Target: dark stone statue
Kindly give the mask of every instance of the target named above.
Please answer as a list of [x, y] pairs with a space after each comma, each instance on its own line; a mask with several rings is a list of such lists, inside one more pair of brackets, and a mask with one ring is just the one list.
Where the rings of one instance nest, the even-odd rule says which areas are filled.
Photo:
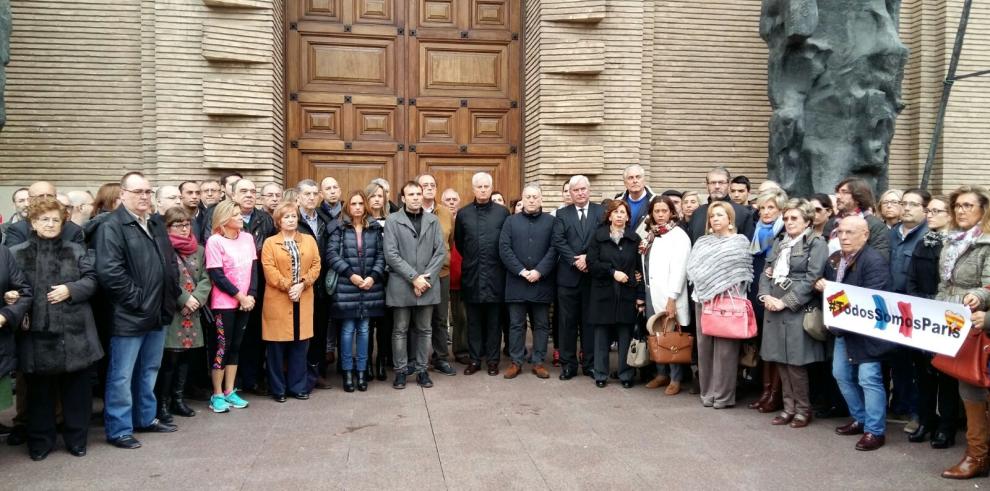
[[8, 64], [10, 57], [11, 13], [9, 0], [0, 0], [0, 130], [4, 127], [6, 120], [6, 116], [4, 98], [4, 93], [6, 78], [6, 65]]
[[792, 196], [806, 196], [814, 192], [832, 192], [839, 181], [848, 176], [864, 177], [877, 189], [886, 189], [890, 142], [893, 137], [896, 117], [902, 108], [901, 83], [908, 50], [899, 40], [898, 29], [899, 0], [763, 0], [759, 33], [769, 46], [768, 77], [768, 95], [773, 111], [770, 125], [768, 177], [778, 182]]

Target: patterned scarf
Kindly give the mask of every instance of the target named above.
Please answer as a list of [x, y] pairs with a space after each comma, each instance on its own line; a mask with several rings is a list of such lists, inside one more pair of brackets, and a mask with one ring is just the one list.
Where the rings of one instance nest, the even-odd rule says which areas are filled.
[[640, 253], [644, 255], [648, 255], [655, 239], [661, 237], [678, 225], [675, 221], [670, 221], [662, 225], [656, 225], [649, 233], [646, 238], [641, 241], [639, 248]]
[[[181, 289], [187, 293], [192, 293], [196, 285], [191, 273], [194, 266], [191, 260], [191, 256], [187, 256], [176, 254], [179, 273], [179, 284]], [[191, 312], [184, 314], [184, 309], [180, 309], [178, 314], [182, 317], [181, 322], [181, 326], [183, 330], [190, 330], [194, 328], [192, 317], [197, 312]], [[191, 334], [190, 335], [179, 336], [184, 348], [191, 348], [193, 343]]]
[[983, 233], [981, 226], [977, 225], [968, 230], [949, 235], [944, 250], [944, 259], [941, 264], [940, 273], [942, 281], [950, 281], [955, 265], [958, 260], [975, 242]]

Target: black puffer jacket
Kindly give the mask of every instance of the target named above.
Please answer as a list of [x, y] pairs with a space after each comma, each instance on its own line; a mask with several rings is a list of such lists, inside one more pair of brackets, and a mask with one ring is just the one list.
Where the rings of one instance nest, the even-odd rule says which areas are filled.
[[17, 291], [19, 295], [18, 301], [11, 305], [6, 305], [6, 302], [0, 301], [0, 313], [6, 320], [5, 326], [0, 327], [0, 376], [6, 376], [17, 366], [16, 349], [14, 333], [19, 327], [26, 313], [30, 310], [32, 303], [32, 289], [26, 277], [20, 269], [13, 255], [6, 246], [0, 246], [0, 295], [8, 291]]
[[[384, 283], [385, 265], [382, 237], [382, 227], [376, 220], [362, 230], [362, 248], [358, 249], [356, 230], [349, 220], [345, 220], [342, 225], [332, 232], [326, 255], [326, 261], [339, 275], [336, 292], [331, 307], [331, 317], [339, 319], [380, 317], [384, 315], [385, 301]], [[374, 278], [374, 283], [370, 290], [363, 290], [354, 285], [350, 280], [352, 274]]]
[[133, 336], [142, 335], [170, 324], [175, 311], [179, 293], [177, 264], [172, 246], [163, 225], [158, 220], [148, 220], [147, 224], [150, 234], [144, 232], [134, 216], [122, 206], [117, 208], [98, 230], [98, 236], [95, 242], [97, 271], [100, 286], [107, 292], [113, 303], [113, 319], [112, 336]]
[[11, 251], [34, 290], [38, 292], [49, 292], [53, 286], [64, 285], [70, 290], [69, 300], [54, 304], [48, 303], [46, 294], [34, 297], [27, 331], [19, 331], [18, 348], [18, 366], [20, 371], [30, 374], [54, 374], [78, 371], [89, 366], [103, 356], [94, 318], [89, 301], [97, 289], [94, 253], [81, 245], [57, 238], [52, 240], [41, 239], [33, 232], [27, 241], [12, 247]]
[[504, 300], [505, 272], [499, 253], [499, 242], [502, 225], [509, 215], [505, 207], [489, 201], [483, 205], [473, 202], [465, 206], [457, 213], [454, 228], [455, 244], [462, 257], [462, 265], [461, 288], [463, 301], [470, 303], [500, 303]]

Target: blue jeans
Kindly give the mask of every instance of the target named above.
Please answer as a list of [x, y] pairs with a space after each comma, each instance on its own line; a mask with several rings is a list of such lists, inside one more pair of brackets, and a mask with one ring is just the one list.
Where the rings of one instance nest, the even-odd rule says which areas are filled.
[[671, 381], [680, 383], [683, 379], [683, 372], [685, 365], [677, 364], [656, 364], [657, 375], [669, 375]]
[[163, 328], [138, 336], [113, 336], [110, 341], [109, 358], [105, 397], [105, 432], [108, 440], [134, 434], [134, 428], [148, 426], [155, 420], [157, 407], [154, 389], [164, 350], [165, 332]]
[[348, 371], [354, 369], [354, 359], [353, 346], [355, 342], [355, 333], [356, 331], [357, 357], [356, 366], [357, 371], [364, 371], [367, 369], [368, 353], [369, 329], [370, 318], [363, 318], [361, 319], [342, 319], [340, 335], [341, 343], [341, 368]]
[[864, 431], [878, 436], [885, 435], [885, 426], [887, 398], [883, 383], [882, 366], [880, 362], [861, 363], [856, 365], [850, 363], [847, 355], [845, 339], [841, 337], [837, 337], [834, 344], [833, 375], [848, 406], [850, 413], [855, 420], [864, 425]]

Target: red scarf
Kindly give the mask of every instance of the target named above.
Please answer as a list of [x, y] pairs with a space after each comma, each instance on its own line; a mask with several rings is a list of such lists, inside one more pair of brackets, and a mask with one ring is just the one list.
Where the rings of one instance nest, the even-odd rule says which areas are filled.
[[640, 245], [640, 253], [645, 255], [649, 253], [655, 239], [664, 235], [678, 225], [673, 221], [669, 221], [663, 225], [656, 225], [649, 233], [646, 239], [643, 240]]
[[182, 236], [171, 234], [169, 234], [169, 238], [176, 252], [181, 256], [189, 256], [195, 253], [198, 248], [198, 243], [193, 235], [186, 236]]

